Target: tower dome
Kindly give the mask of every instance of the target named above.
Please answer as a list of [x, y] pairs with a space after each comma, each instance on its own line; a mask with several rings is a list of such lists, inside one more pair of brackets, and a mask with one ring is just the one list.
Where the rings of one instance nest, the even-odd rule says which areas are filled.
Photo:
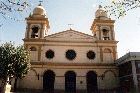
[[45, 18], [46, 14], [46, 10], [42, 7], [41, 2], [33, 11], [32, 15], [31, 16], [31, 17], [36, 18]]
[[103, 9], [101, 5], [99, 5], [99, 9], [95, 12], [95, 19], [105, 20], [109, 20], [106, 10]]

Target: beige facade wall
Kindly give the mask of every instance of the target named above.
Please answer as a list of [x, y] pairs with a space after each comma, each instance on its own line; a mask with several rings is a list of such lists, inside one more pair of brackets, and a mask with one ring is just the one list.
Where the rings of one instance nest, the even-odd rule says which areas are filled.
[[[91, 47], [87, 47], [81, 46], [82, 47], [68, 46], [45, 46], [44, 49], [42, 57], [43, 57], [43, 61], [46, 62], [62, 63], [91, 63], [96, 62], [94, 63], [98, 62], [98, 59], [99, 55], [97, 51], [97, 50], [96, 46], [95, 48]], [[76, 58], [73, 60], [72, 61], [67, 59], [66, 56], [66, 51], [70, 49], [73, 50], [76, 52]], [[45, 54], [48, 49], [49, 51], [49, 49], [53, 50], [55, 53], [55, 57], [54, 58], [49, 60], [49, 59], [46, 58]], [[96, 54], [96, 55], [95, 59], [91, 60], [88, 59], [86, 54], [88, 54], [86, 53], [90, 50], [91, 50], [95, 52]]]
[[[31, 51], [31, 64], [32, 69], [28, 75], [22, 79], [18, 81], [18, 87], [20, 88], [39, 89], [43, 89], [43, 77], [45, 72], [49, 70], [53, 71], [55, 75], [54, 89], [65, 90], [65, 76], [66, 72], [71, 71], [73, 71], [76, 75], [76, 88], [78, 90], [86, 90], [87, 88], [87, 74], [89, 71], [93, 71], [95, 77], [97, 74], [97, 85], [98, 89], [111, 89], [118, 88], [119, 86], [118, 69], [113, 63], [117, 58], [117, 45], [118, 41], [115, 41], [114, 26], [114, 22], [116, 21], [109, 19], [111, 18], [105, 18], [108, 16], [101, 15], [97, 16], [100, 18], [101, 16], [101, 19], [95, 19], [91, 27], [91, 32], [92, 30], [93, 35], [89, 35], [78, 31], [72, 30], [72, 29], [60, 32], [50, 35], [46, 36], [49, 28], [49, 22], [47, 18], [26, 18], [27, 23], [26, 32], [24, 40], [24, 44], [30, 49], [32, 47], [36, 47], [35, 51]], [[67, 58], [66, 57], [66, 52], [69, 50], [74, 50], [76, 54], [75, 58], [71, 60]], [[32, 29], [34, 26], [39, 28], [38, 33], [36, 33], [40, 36], [37, 38], [31, 37]], [[54, 54], [54, 57], [50, 58], [46, 58], [46, 53], [48, 50], [52, 50]], [[91, 59], [87, 57], [87, 52], [92, 51], [95, 53], [95, 58]], [[69, 56], [73, 55], [70, 52]], [[99, 8], [99, 13], [97, 14], [100, 14], [100, 10]], [[93, 55], [88, 54], [93, 57], [94, 55]], [[69, 82], [71, 83], [75, 83], [75, 82]], [[104, 19], [106, 20], [101, 20]], [[105, 31], [103, 30], [106, 29]], [[50, 55], [52, 54], [47, 54]]]
[[[37, 68], [33, 68], [27, 76], [22, 79], [18, 81], [18, 87], [21, 88], [38, 89], [43, 89], [43, 75], [45, 71], [50, 70], [54, 72], [55, 76], [54, 89], [65, 90], [65, 73], [68, 71], [74, 71], [76, 74], [76, 89], [81, 90], [86, 90], [87, 88], [86, 75], [88, 71], [93, 71], [97, 73], [97, 79], [98, 89], [113, 89], [119, 87], [118, 73], [118, 69], [114, 66], [108, 66], [110, 67], [102, 66], [77, 66], [79, 67], [73, 66], [44, 66], [42, 69], [41, 66]], [[38, 80], [37, 74], [39, 74], [39, 78]], [[103, 78], [102, 76], [103, 74]], [[83, 83], [80, 83], [81, 82]]]
[[[114, 51], [111, 45], [106, 46], [105, 44], [100, 51], [100, 49], [98, 45], [94, 43], [93, 44], [91, 43], [86, 45], [86, 44], [83, 45], [82, 43], [75, 45], [73, 44], [75, 43], [71, 43], [71, 45], [69, 45], [70, 43], [67, 45], [62, 45], [60, 44], [61, 42], [56, 45], [51, 45], [47, 44], [47, 45], [41, 47], [41, 61], [45, 62], [62, 63], [101, 63], [99, 62], [107, 63], [111, 63], [115, 60], [114, 57], [115, 55], [117, 58], [117, 54], [116, 50]], [[37, 51], [31, 51], [31, 61], [34, 62], [38, 62], [38, 56], [39, 46], [32, 44], [27, 47], [31, 48], [33, 46], [37, 48]], [[71, 60], [73, 61], [67, 59], [66, 56], [66, 51], [70, 49], [70, 50], [74, 50], [76, 52], [76, 56], [74, 60]], [[54, 58], [52, 59], [47, 59], [46, 57], [46, 53], [49, 49], [50, 50], [54, 51]], [[95, 58], [93, 59], [88, 59], [87, 56], [88, 51], [93, 51], [95, 54]], [[103, 53], [103, 61], [101, 61], [101, 57], [100, 54]], [[111, 51], [109, 52], [104, 52], [105, 49], [109, 49]]]

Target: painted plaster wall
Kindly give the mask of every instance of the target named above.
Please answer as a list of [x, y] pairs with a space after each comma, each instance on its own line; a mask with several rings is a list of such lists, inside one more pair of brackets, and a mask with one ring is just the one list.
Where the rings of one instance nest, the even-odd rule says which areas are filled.
[[[44, 62], [48, 62], [63, 63], [88, 63], [97, 62], [98, 60], [99, 53], [98, 55], [97, 51], [97, 48], [89, 47], [84, 47], [80, 46], [82, 47], [68, 46], [45, 46], [43, 52], [43, 60]], [[66, 51], [68, 51], [69, 50], [74, 50], [76, 53], [76, 58], [73, 60], [68, 60], [66, 57]], [[55, 57], [52, 59], [47, 59], [45, 56], [46, 51], [50, 49], [53, 50], [55, 53]], [[96, 56], [95, 59], [91, 60], [90, 61], [87, 57], [87, 53], [89, 50], [93, 50], [91, 51], [95, 52]]]
[[[108, 67], [108, 68], [104, 66], [100, 67], [96, 66], [94, 67], [93, 65], [92, 69], [88, 67], [87, 68], [79, 67], [80, 68], [82, 69], [76, 69], [77, 67], [73, 66], [69, 67], [69, 66], [64, 67], [60, 66], [61, 67], [57, 67], [51, 66], [53, 67], [46, 67], [48, 66], [41, 68], [34, 68], [34, 70], [31, 70], [29, 74], [18, 82], [18, 87], [21, 88], [38, 89], [43, 89], [43, 75], [45, 71], [50, 70], [54, 72], [55, 76], [54, 89], [58, 89], [63, 90], [65, 89], [65, 73], [68, 71], [74, 71], [76, 74], [76, 89], [86, 90], [85, 89], [87, 88], [86, 81], [86, 75], [88, 71], [95, 71], [97, 74], [97, 78], [98, 88], [101, 89], [111, 89], [116, 88], [120, 85], [119, 84], [118, 76], [114, 76], [118, 74], [118, 70], [113, 66], [112, 67]], [[38, 81], [38, 77], [35, 75], [38, 74], [39, 74], [39, 79]], [[101, 77], [104, 73], [105, 77]], [[114, 70], [109, 70], [112, 68]], [[104, 68], [105, 69], [100, 69], [100, 68]], [[80, 83], [82, 80], [82, 84]]]

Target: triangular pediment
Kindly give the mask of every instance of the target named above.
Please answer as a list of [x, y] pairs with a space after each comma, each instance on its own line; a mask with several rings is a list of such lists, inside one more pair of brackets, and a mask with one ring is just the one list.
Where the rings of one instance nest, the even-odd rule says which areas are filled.
[[64, 31], [50, 35], [46, 36], [46, 38], [65, 38], [78, 39], [88, 39], [93, 38], [93, 36], [80, 32], [73, 30], [68, 30]]

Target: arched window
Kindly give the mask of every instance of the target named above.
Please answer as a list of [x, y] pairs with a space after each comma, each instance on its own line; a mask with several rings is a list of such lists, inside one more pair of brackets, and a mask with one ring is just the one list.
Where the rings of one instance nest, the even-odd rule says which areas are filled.
[[30, 52], [31, 50], [30, 55], [30, 60], [32, 61], [36, 61], [38, 57], [37, 54], [38, 53], [36, 47], [34, 47], [34, 46], [30, 48]]
[[113, 54], [111, 49], [109, 48], [105, 48], [104, 51], [103, 56], [104, 56], [103, 60], [105, 61], [103, 62], [113, 62]]
[[111, 70], [108, 70], [104, 72], [104, 76], [106, 76], [104, 78], [106, 89], [113, 89], [118, 87], [118, 84], [116, 74], [115, 72]]
[[32, 51], [36, 51], [36, 48], [35, 47], [31, 47], [30, 50]]
[[104, 48], [104, 53], [111, 53], [111, 50], [107, 48], [105, 50]]

